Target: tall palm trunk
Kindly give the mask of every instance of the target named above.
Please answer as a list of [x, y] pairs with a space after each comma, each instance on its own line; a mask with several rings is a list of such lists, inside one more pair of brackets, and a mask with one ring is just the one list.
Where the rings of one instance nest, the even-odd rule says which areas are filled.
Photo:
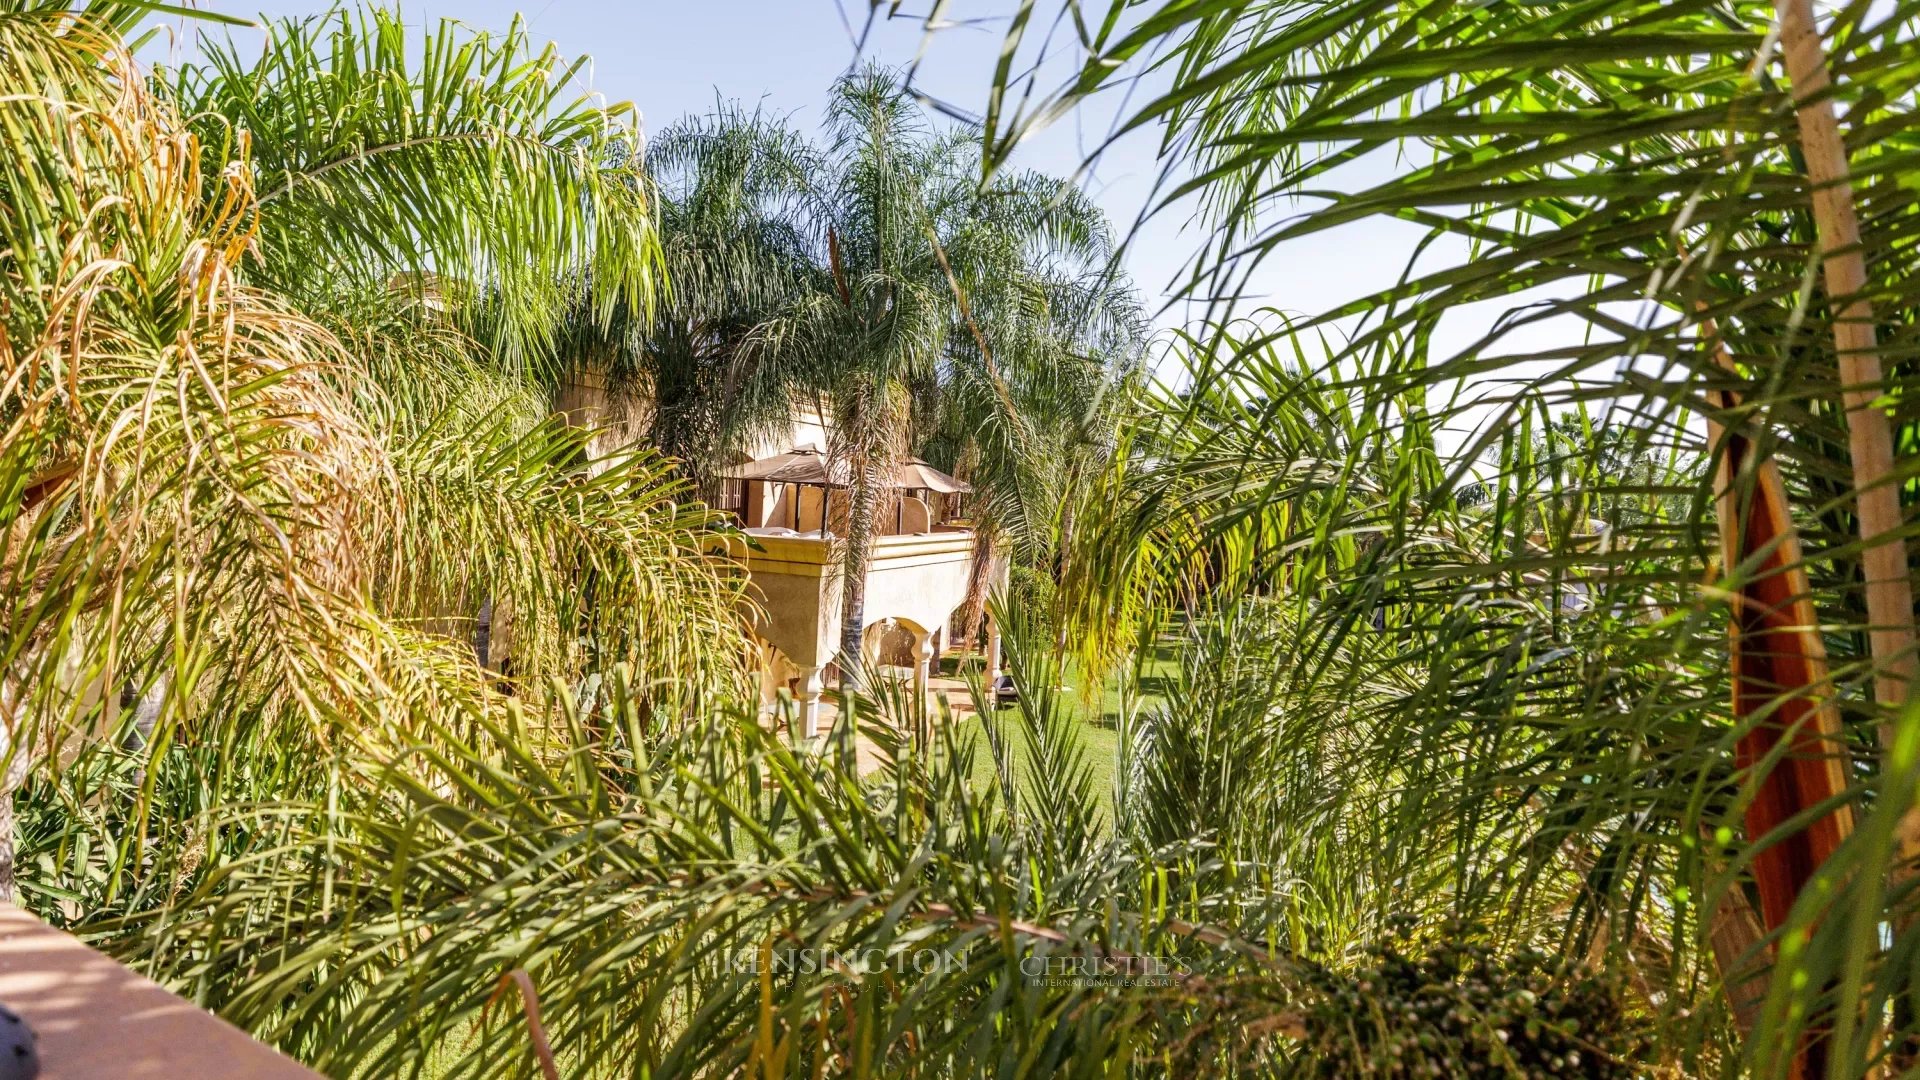
[[[1067, 579], [1070, 569], [1075, 526], [1073, 488], [1071, 478], [1068, 487], [1068, 494], [1062, 505], [1055, 557], [1055, 583], [1063, 582]], [[1056, 622], [1054, 648], [1064, 655], [1068, 641], [1068, 620], [1056, 610]]]
[[[1889, 711], [1904, 702], [1916, 666], [1913, 597], [1904, 545], [1900, 539], [1902, 519], [1894, 473], [1892, 428], [1884, 411], [1876, 405], [1884, 375], [1878, 349], [1864, 257], [1852, 193], [1848, 157], [1829, 92], [1833, 86], [1810, 0], [1776, 0], [1782, 53], [1791, 82], [1822, 259], [1822, 274], [1833, 317], [1833, 331], [1846, 412], [1860, 535], [1876, 699]], [[1901, 848], [1908, 858], [1920, 853], [1920, 829], [1910, 817], [1901, 827]]]
[[854, 377], [836, 402], [834, 457], [846, 463], [848, 491], [846, 519], [838, 532], [844, 537], [841, 628], [839, 657], [841, 686], [857, 690], [863, 682], [866, 584], [883, 500], [888, 496], [893, 471], [902, 453], [906, 416], [896, 387], [883, 377], [864, 372]]
[[855, 461], [849, 496], [846, 548], [843, 560], [842, 613], [839, 662], [842, 688], [858, 689], [863, 681], [866, 577], [871, 560], [880, 484], [874, 455], [864, 453]]
[[984, 618], [985, 604], [993, 574], [997, 545], [997, 532], [983, 522], [976, 523], [967, 588], [962, 602], [956, 643], [965, 648], [972, 648], [977, 640]]

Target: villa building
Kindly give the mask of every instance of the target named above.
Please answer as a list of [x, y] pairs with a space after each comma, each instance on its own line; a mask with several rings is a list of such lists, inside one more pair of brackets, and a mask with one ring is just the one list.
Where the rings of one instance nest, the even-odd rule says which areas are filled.
[[[820, 700], [841, 639], [843, 540], [848, 490], [846, 479], [825, 452], [832, 433], [816, 411], [796, 417], [791, 430], [763, 442], [754, 458], [727, 470], [722, 503], [738, 515], [745, 534], [730, 548], [751, 576], [752, 630], [760, 650], [761, 708], [774, 712], [785, 688], [797, 704], [797, 724], [809, 738], [818, 732]], [[915, 458], [900, 465], [885, 494], [868, 570], [864, 602], [865, 662], [869, 667], [910, 675], [917, 693], [926, 694], [930, 671], [947, 644], [949, 623], [965, 600], [975, 544], [974, 530], [958, 513], [967, 485]], [[988, 625], [989, 681], [998, 669], [998, 630]]]
[[[750, 627], [759, 651], [761, 709], [770, 715], [778, 710], [783, 688], [797, 705], [796, 723], [808, 737], [818, 733], [821, 697], [830, 681], [840, 634], [847, 483], [828, 453], [834, 432], [820, 407], [801, 407], [723, 473], [715, 504], [735, 515], [743, 532], [728, 548], [750, 574]], [[864, 601], [866, 665], [910, 678], [923, 694], [935, 663], [948, 644], [948, 624], [965, 599], [974, 552], [974, 529], [960, 514], [965, 484], [915, 458], [901, 464], [883, 497]], [[561, 389], [556, 409], [571, 422], [601, 430], [590, 450], [596, 457], [641, 434], [652, 414], [652, 403], [630, 389], [615, 392], [598, 372], [577, 369]], [[999, 632], [988, 622], [987, 633], [988, 684], [999, 671]]]

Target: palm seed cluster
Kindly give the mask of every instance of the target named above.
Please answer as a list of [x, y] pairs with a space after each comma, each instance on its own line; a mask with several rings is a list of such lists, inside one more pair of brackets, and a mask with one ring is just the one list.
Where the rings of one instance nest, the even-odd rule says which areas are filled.
[[1368, 947], [1360, 964], [1351, 972], [1315, 965], [1307, 979], [1316, 1002], [1305, 1016], [1315, 1077], [1559, 1077], [1610, 1080], [1643, 1075], [1651, 1045], [1646, 1022], [1623, 1011], [1615, 985], [1591, 971], [1532, 948], [1500, 957], [1478, 927], [1464, 927], [1423, 952], [1399, 935]]

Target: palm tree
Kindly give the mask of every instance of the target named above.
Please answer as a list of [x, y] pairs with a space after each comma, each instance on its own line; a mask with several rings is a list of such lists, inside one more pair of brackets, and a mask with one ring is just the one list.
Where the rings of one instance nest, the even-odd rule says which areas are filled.
[[[811, 389], [831, 402], [835, 435], [831, 454], [847, 470], [849, 494], [840, 531], [845, 545], [840, 660], [843, 677], [857, 686], [862, 660], [865, 577], [887, 481], [912, 444], [916, 389], [943, 386], [955, 368], [973, 367], [971, 378], [994, 389], [1008, 421], [1017, 422], [1001, 368], [1060, 340], [1052, 320], [1068, 313], [1048, 302], [1063, 298], [1059, 273], [1084, 280], [1109, 266], [1112, 248], [1105, 217], [1070, 186], [1036, 175], [1022, 175], [983, 189], [976, 186], [973, 143], [959, 133], [936, 131], [890, 72], [870, 68], [841, 80], [831, 92], [821, 170], [808, 179], [804, 198], [826, 242], [827, 287], [806, 294], [756, 327], [749, 345], [751, 380], [763, 386]], [[1074, 314], [1124, 322], [1132, 316], [1108, 278]], [[1052, 263], [1062, 266], [1051, 283], [1047, 277]]]
[[[958, 642], [974, 641], [999, 561], [1016, 563], [1052, 579], [1059, 577], [1087, 491], [1112, 451], [1117, 422], [1138, 380], [1146, 337], [1145, 317], [1128, 281], [1118, 273], [1105, 239], [1099, 260], [1042, 258], [1008, 287], [977, 288], [968, 294], [967, 331], [949, 339], [949, 359], [935, 400], [926, 405], [920, 453], [963, 474], [974, 489], [965, 502], [976, 539], [966, 604], [956, 628]], [[1071, 214], [1097, 224], [1103, 215], [1078, 192], [1061, 191], [1058, 181], [1033, 172], [1004, 177], [994, 188], [998, 198], [1034, 206], [1060, 201]], [[951, 240], [950, 252], [964, 252], [972, 237]], [[989, 221], [980, 234], [1003, 230], [1005, 225]]]
[[655, 408], [650, 440], [704, 477], [772, 425], [790, 421], [795, 403], [810, 388], [755, 377], [749, 366], [759, 359], [749, 347], [755, 328], [808, 295], [830, 289], [826, 266], [815, 255], [823, 242], [807, 196], [823, 166], [817, 150], [785, 121], [723, 102], [709, 115], [669, 124], [648, 146], [648, 166], [660, 196], [661, 230], [672, 291], [636, 344], [636, 361], [651, 383]]
[[600, 106], [592, 96], [565, 97], [586, 60], [567, 61], [551, 43], [536, 52], [518, 20], [501, 34], [474, 33], [449, 20], [424, 35], [416, 59], [402, 20], [389, 10], [340, 8], [320, 15], [271, 23], [264, 53], [244, 56], [234, 43], [209, 42], [202, 59], [170, 74], [168, 95], [195, 126], [213, 174], [244, 149], [253, 164], [263, 258], [253, 276], [282, 294], [325, 312], [365, 295], [400, 288], [447, 308], [505, 364], [536, 370], [553, 358], [556, 336], [583, 301], [592, 321], [604, 326], [621, 306], [644, 312], [663, 266], [639, 158], [636, 115], [630, 105]]
[[[807, 194], [821, 286], [784, 295], [727, 361], [774, 386], [832, 389], [867, 480], [934, 405], [1005, 418], [977, 444], [1064, 553], [1057, 612], [1126, 690], [1114, 803], [1103, 805], [1049, 634], [1002, 606], [1021, 702], [985, 741], [899, 739], [925, 705], [884, 689], [848, 701], [880, 757], [873, 776], [797, 748], [726, 703], [732, 591], [699, 565], [703, 525], [653, 458], [598, 475], [571, 465], [583, 435], [539, 420], [545, 399], [505, 356], [543, 341], [532, 329], [493, 338], [483, 274], [452, 319], [364, 273], [319, 324], [246, 277], [249, 170], [194, 170], [207, 156], [113, 55], [111, 35], [39, 15], [0, 23], [21, 81], [4, 99], [8, 372], [20, 372], [3, 450], [10, 678], [45, 717], [93, 719], [87, 671], [171, 672], [176, 686], [142, 755], [109, 738], [29, 778], [21, 834], [101, 942], [306, 1059], [337, 1072], [531, 1073], [539, 1040], [486, 1007], [504, 976], [536, 988], [549, 1041], [580, 1073], [1360, 1075], [1864, 1075], [1902, 1068], [1910, 1037], [1915, 902], [1899, 837], [1920, 785], [1920, 712], [1890, 705], [1882, 543], [1861, 498], [1881, 482], [1853, 439], [1880, 414], [1906, 439], [1910, 262], [1914, 4], [1841, 8], [1830, 26], [1867, 286], [1816, 273], [1845, 255], [1807, 88], [1805, 13], [1789, 11], [1795, 62], [1772, 61], [1773, 13], [1754, 5], [1300, 5], [1223, 0], [1079, 17], [1085, 70], [1018, 123], [995, 107], [984, 164], [999, 169], [1014, 134], [1151, 59], [1184, 76], [1138, 114], [1191, 160], [1214, 242], [1193, 276], [1198, 292], [1335, 223], [1383, 213], [1474, 244], [1336, 312], [1198, 327], [1174, 342], [1181, 376], [1106, 398], [1084, 337], [1016, 316], [1049, 290], [1027, 243], [1080, 250], [1056, 189], [1029, 202], [870, 75], [843, 86], [831, 168]], [[436, 620], [478, 568], [527, 592], [529, 673], [503, 701]], [[1501, 335], [1551, 312], [1585, 322], [1541, 377], [1458, 386], [1512, 362]], [[1341, 191], [1344, 162], [1407, 145], [1425, 162], [1365, 191]], [[1481, 303], [1514, 308], [1483, 340], [1438, 349], [1440, 320]], [[1153, 638], [1180, 660], [1147, 706], [1125, 652]], [[580, 580], [634, 585], [616, 604], [569, 607]], [[1320, 187], [1325, 202], [1277, 223], [1254, 209]], [[1065, 522], [1025, 492], [1079, 490]], [[1561, 461], [1570, 432], [1616, 459]], [[1542, 312], [1513, 299], [1536, 285], [1561, 297]], [[1025, 68], [1019, 18], [1000, 76]], [[1055, 483], [1036, 458], [1084, 455]]]

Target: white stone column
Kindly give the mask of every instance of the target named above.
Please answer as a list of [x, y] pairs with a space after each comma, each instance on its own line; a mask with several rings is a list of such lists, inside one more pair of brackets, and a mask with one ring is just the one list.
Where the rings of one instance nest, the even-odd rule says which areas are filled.
[[914, 689], [919, 701], [925, 701], [930, 675], [930, 665], [934, 654], [932, 634], [922, 632], [916, 636]]
[[987, 628], [986, 655], [986, 679], [990, 688], [999, 675], [1002, 661], [1000, 633], [996, 623], [989, 616]]
[[824, 686], [821, 667], [801, 668], [799, 704], [799, 720], [802, 736], [809, 739], [818, 736], [819, 705]]

